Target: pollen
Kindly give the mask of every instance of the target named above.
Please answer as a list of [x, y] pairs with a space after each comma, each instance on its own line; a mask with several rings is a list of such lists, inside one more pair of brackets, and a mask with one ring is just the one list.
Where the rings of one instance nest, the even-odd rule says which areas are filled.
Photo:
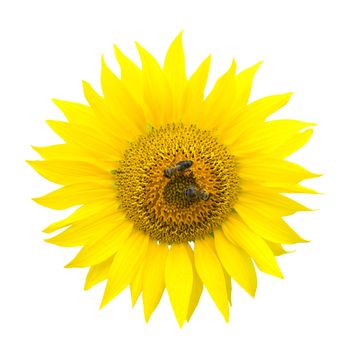
[[187, 126], [179, 124], [167, 124], [158, 128], [150, 128], [147, 134], [141, 136], [126, 149], [121, 160], [113, 171], [117, 196], [126, 215], [134, 224], [136, 228], [157, 241], [170, 244], [194, 241], [200, 238], [204, 238], [220, 225], [232, 211], [240, 191], [236, 157], [230, 154], [224, 145], [219, 143], [210, 131], [200, 129], [194, 125]]

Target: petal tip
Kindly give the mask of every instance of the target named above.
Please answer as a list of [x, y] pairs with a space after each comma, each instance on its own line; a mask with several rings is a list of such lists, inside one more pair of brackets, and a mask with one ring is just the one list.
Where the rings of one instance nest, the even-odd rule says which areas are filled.
[[281, 279], [284, 279], [284, 276], [281, 270], [279, 270], [276, 274], [275, 276]]
[[[30, 147], [36, 152], [39, 153], [40, 156], [40, 148], [42, 147], [38, 146], [31, 145]], [[25, 161], [30, 162], [28, 160]]]
[[185, 320], [177, 320], [178, 325], [181, 330], [184, 324]]
[[184, 29], [181, 29], [180, 31], [175, 38], [174, 42], [175, 41], [182, 41], [183, 33], [184, 33]]
[[107, 290], [105, 290], [102, 300], [100, 304], [100, 305], [99, 309], [101, 310], [102, 309], [112, 300], [108, 295], [108, 294]]
[[52, 98], [51, 101], [58, 107], [59, 107], [61, 100], [60, 100], [56, 98]]
[[136, 41], [134, 42], [136, 47], [139, 52], [142, 51], [144, 51], [145, 50], [138, 41]]
[[101, 56], [101, 64], [103, 67], [107, 65], [106, 64], [105, 59], [103, 53]]
[[84, 80], [82, 80], [82, 84], [84, 92], [85, 94], [86, 92], [86, 90], [92, 89], [92, 88], [90, 83]]
[[144, 310], [144, 318], [146, 323], [148, 324], [149, 321], [151, 317], [151, 314], [150, 313], [145, 311], [145, 308]]
[[256, 293], [257, 289], [257, 285], [253, 286], [250, 290], [247, 290], [248, 294], [253, 298], [255, 298]]
[[[74, 258], [73, 260], [64, 266], [64, 268], [69, 268], [78, 267], [76, 266], [75, 266], [74, 262]], [[47, 239], [46, 241], [48, 241]]]
[[225, 313], [226, 314], [222, 313], [222, 314], [227, 324], [228, 322], [229, 324], [230, 316], [229, 310], [228, 307]]
[[102, 310], [105, 306], [107, 303], [107, 301], [106, 303], [103, 299], [100, 304], [99, 309]]
[[137, 302], [138, 298], [139, 297], [133, 297], [132, 295], [131, 300], [131, 304], [132, 308], [134, 308]]
[[[55, 237], [49, 237], [51, 238], [47, 238], [43, 239], [46, 243], [53, 244], [54, 244], [52, 241], [52, 239]], [[47, 233], [49, 233], [44, 231], [44, 230], [41, 232]]]
[[40, 205], [42, 205], [41, 201], [41, 197], [35, 197], [30, 199], [34, 200], [33, 201]]

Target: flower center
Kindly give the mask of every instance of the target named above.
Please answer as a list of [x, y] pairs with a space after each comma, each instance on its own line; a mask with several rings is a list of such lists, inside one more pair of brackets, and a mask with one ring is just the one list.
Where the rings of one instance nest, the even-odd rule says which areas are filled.
[[137, 138], [124, 153], [124, 157], [113, 172], [117, 191], [117, 196], [126, 215], [134, 224], [137, 229], [149, 235], [152, 239], [169, 244], [186, 242], [205, 237], [223, 222], [231, 211], [236, 200], [239, 190], [239, 179], [237, 173], [237, 165], [235, 157], [229, 153], [224, 145], [220, 144], [210, 131], [202, 130], [193, 125], [187, 126], [180, 124], [168, 124], [157, 129], [153, 128], [146, 134]]

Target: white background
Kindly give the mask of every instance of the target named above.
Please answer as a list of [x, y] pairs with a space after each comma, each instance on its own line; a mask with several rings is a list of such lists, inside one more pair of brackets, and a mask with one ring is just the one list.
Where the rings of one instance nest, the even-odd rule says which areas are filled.
[[[349, 242], [349, 117], [349, 35], [350, 31], [348, 1], [204, 1], [86, 1], [7, 1], [0, 4], [0, 69], [1, 215], [0, 266], [1, 270], [0, 307], [0, 349], [190, 349], [194, 348], [271, 349], [349, 349]], [[62, 268], [75, 255], [76, 249], [64, 249], [45, 243], [42, 229], [52, 221], [65, 215], [36, 205], [30, 198], [41, 195], [55, 187], [40, 177], [23, 161], [37, 157], [29, 145], [49, 145], [59, 140], [44, 124], [44, 120], [63, 118], [51, 101], [52, 97], [83, 102], [81, 80], [88, 80], [98, 89], [101, 54], [116, 71], [112, 44], [117, 43], [131, 58], [138, 59], [133, 43], [136, 39], [162, 61], [167, 47], [180, 30], [184, 30], [184, 43], [188, 60], [188, 74], [210, 53], [214, 54], [210, 83], [227, 68], [232, 57], [236, 58], [240, 70], [261, 60], [265, 62], [257, 74], [252, 99], [275, 93], [294, 91], [296, 95], [277, 116], [313, 121], [319, 124], [309, 145], [292, 158], [325, 176], [307, 183], [325, 194], [321, 196], [299, 196], [303, 203], [320, 210], [312, 213], [298, 214], [288, 222], [312, 243], [297, 246], [295, 253], [278, 258], [286, 279], [282, 281], [260, 273], [257, 295], [254, 300], [237, 287], [233, 286], [230, 324], [225, 323], [208, 295], [204, 293], [192, 321], [179, 330], [166, 295], [148, 325], [144, 323], [141, 302], [132, 310], [128, 289], [102, 311], [98, 309], [104, 286], [100, 285], [87, 292], [82, 291], [86, 270]]]

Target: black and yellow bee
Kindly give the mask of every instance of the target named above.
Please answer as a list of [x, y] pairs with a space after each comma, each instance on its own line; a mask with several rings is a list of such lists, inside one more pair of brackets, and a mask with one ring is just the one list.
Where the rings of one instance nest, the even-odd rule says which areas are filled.
[[184, 196], [189, 199], [196, 198], [206, 201], [209, 199], [210, 195], [210, 193], [204, 190], [201, 190], [194, 186], [189, 186], [184, 192]]
[[173, 167], [166, 168], [164, 171], [164, 175], [165, 177], [170, 178], [176, 174], [181, 173], [188, 169], [193, 165], [193, 161], [189, 160], [184, 160], [179, 162]]

